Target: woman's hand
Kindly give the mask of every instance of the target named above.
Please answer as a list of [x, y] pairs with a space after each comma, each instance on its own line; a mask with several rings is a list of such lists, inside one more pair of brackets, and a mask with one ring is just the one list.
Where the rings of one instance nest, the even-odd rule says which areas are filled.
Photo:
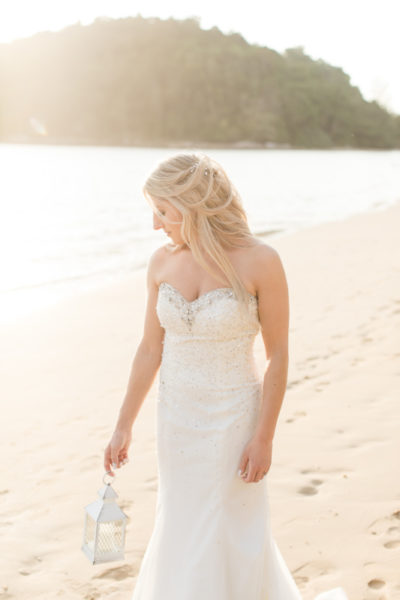
[[254, 435], [244, 448], [239, 465], [239, 474], [246, 483], [257, 482], [261, 480], [267, 473], [271, 465], [272, 457], [272, 448], [273, 442], [263, 440]]
[[105, 471], [109, 471], [113, 475], [115, 475], [111, 468], [111, 464], [114, 468], [118, 468], [129, 462], [128, 451], [132, 438], [132, 434], [130, 430], [120, 430], [115, 430], [109, 443], [105, 450], [104, 457], [104, 465]]

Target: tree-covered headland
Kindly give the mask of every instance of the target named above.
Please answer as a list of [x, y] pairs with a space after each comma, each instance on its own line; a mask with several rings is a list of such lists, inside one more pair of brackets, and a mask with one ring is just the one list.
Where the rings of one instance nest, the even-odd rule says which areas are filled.
[[375, 101], [367, 102], [342, 69], [307, 56], [302, 47], [288, 49], [282, 54], [265, 47], [250, 44], [238, 33], [224, 34], [216, 27], [209, 30], [202, 30], [197, 18], [182, 20], [137, 17], [118, 19], [99, 18], [89, 26], [75, 24], [57, 32], [45, 32], [7, 44], [0, 44], [0, 141], [73, 144], [128, 145], [219, 145], [308, 148], [352, 147], [357, 148], [400, 148], [400, 116], [391, 113]]

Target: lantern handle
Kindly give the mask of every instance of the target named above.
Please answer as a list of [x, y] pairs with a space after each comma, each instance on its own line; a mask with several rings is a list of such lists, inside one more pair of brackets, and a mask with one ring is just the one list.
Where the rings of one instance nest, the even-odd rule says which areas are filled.
[[[105, 472], [103, 476], [103, 483], [107, 485], [110, 485], [114, 478], [115, 478], [115, 474], [114, 474], [109, 470]], [[108, 477], [106, 476], [112, 477], [112, 478], [111, 482], [108, 482], [104, 481], [105, 477]]]

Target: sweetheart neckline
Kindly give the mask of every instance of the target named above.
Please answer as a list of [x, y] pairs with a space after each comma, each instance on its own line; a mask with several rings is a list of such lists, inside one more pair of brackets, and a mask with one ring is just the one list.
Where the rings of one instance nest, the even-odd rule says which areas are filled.
[[[162, 281], [159, 285], [159, 289], [163, 285], [167, 286], [177, 293], [182, 299], [186, 304], [190, 305], [195, 303], [214, 292], [221, 291], [233, 291], [233, 287], [223, 287], [215, 288], [204, 293], [199, 296], [193, 300], [187, 300], [179, 290], [174, 286], [166, 281]], [[257, 296], [253, 295], [246, 288], [246, 291], [249, 297], [257, 301]]]

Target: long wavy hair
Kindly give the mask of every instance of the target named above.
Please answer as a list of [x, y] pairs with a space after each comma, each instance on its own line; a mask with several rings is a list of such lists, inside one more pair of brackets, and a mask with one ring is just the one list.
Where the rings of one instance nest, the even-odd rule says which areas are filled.
[[204, 260], [202, 251], [206, 252], [224, 273], [241, 305], [247, 305], [248, 292], [237, 274], [226, 252], [227, 249], [254, 245], [255, 238], [249, 228], [246, 213], [243, 207], [239, 194], [221, 165], [204, 153], [180, 153], [164, 160], [148, 176], [143, 187], [144, 196], [154, 209], [153, 199], [167, 200], [183, 214], [180, 231], [184, 244], [172, 244], [169, 248], [172, 253], [186, 245], [191, 249], [194, 258], [204, 269], [221, 282], [223, 278]]

